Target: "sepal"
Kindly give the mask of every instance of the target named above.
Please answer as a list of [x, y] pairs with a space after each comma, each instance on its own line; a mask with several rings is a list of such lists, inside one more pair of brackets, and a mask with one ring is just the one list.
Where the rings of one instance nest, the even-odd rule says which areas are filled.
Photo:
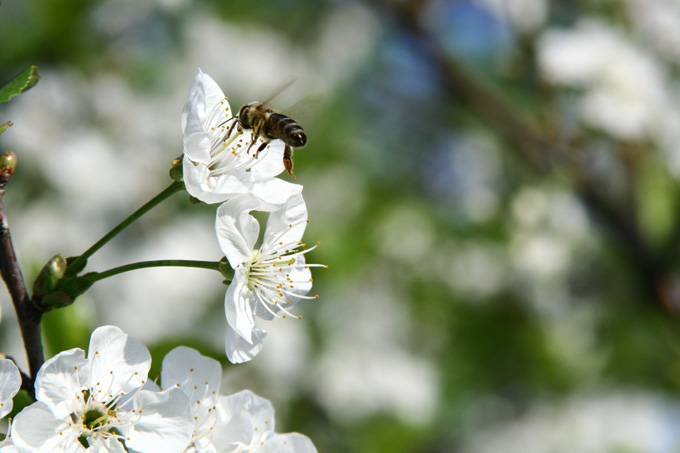
[[183, 156], [180, 156], [172, 161], [172, 165], [169, 174], [172, 180], [178, 182], [184, 182], [183, 173]]
[[84, 270], [87, 264], [87, 260], [83, 260], [78, 266], [74, 266], [74, 263], [78, 262], [80, 257], [78, 256], [73, 256], [66, 259], [67, 264], [67, 268], [66, 275], [69, 276], [75, 276], [79, 273]]
[[61, 254], [57, 254], [45, 264], [35, 281], [33, 287], [33, 294], [36, 304], [41, 308], [47, 310], [62, 308], [72, 304], [75, 299], [86, 291], [92, 284], [88, 278], [84, 276], [80, 277], [67, 277], [68, 261]]
[[232, 282], [234, 275], [234, 271], [228, 261], [226, 257], [223, 257], [219, 262], [218, 267], [220, 272], [226, 279], [222, 282], [226, 285], [228, 285]]
[[7, 129], [13, 125], [14, 124], [10, 121], [8, 121], [0, 125], [0, 134], [4, 133]]

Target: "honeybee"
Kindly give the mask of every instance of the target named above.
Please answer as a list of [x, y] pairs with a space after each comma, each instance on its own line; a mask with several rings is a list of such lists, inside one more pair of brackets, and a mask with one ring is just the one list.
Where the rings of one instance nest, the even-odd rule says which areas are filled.
[[245, 129], [252, 129], [253, 133], [253, 140], [248, 148], [248, 152], [255, 142], [255, 138], [262, 137], [264, 141], [257, 150], [255, 156], [256, 156], [273, 140], [278, 139], [284, 142], [285, 145], [283, 159], [284, 166], [287, 172], [294, 178], [293, 169], [293, 149], [305, 146], [307, 142], [307, 137], [301, 126], [293, 119], [283, 114], [277, 112], [263, 103], [256, 101], [243, 105], [239, 111], [237, 123]]

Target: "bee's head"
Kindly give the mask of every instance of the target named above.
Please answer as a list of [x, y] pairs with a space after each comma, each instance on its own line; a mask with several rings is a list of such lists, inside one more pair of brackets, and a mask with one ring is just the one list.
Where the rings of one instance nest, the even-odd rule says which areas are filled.
[[238, 114], [239, 120], [242, 126], [246, 129], [252, 128], [252, 120], [254, 119], [253, 115], [255, 115], [257, 109], [262, 103], [255, 101], [248, 104], [243, 105], [240, 109]]

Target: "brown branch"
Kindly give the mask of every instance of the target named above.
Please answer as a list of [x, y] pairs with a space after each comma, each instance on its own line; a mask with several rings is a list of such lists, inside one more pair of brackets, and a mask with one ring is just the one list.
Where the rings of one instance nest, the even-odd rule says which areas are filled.
[[[20, 267], [17, 260], [13, 245], [6, 214], [5, 199], [5, 187], [11, 176], [12, 172], [4, 168], [0, 170], [0, 273], [10, 293], [16, 312], [28, 359], [31, 382], [35, 380], [37, 373], [44, 361], [40, 327], [41, 312], [34, 305], [30, 299]], [[31, 384], [28, 389], [32, 397], [34, 391]]]

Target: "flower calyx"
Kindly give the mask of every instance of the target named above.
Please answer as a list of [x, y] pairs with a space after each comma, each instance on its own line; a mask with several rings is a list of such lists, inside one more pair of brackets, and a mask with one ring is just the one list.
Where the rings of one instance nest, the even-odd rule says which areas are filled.
[[218, 267], [220, 272], [225, 279], [223, 282], [225, 285], [229, 285], [232, 281], [234, 277], [234, 271], [231, 267], [228, 260], [225, 255], [219, 262]]
[[174, 181], [179, 182], [184, 182], [183, 171], [183, 155], [176, 158], [172, 161], [171, 166], [169, 173], [170, 178]]
[[54, 309], [62, 308], [72, 304], [78, 296], [85, 292], [93, 284], [85, 277], [67, 277], [68, 261], [60, 253], [53, 257], [44, 265], [34, 283], [33, 288], [33, 299], [35, 304], [43, 311], [48, 311]]

